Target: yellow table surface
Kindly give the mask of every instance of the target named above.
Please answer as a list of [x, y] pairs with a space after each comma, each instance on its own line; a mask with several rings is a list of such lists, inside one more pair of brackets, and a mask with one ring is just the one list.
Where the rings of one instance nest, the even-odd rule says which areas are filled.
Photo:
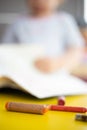
[[[29, 95], [27, 95], [23, 93], [15, 91], [14, 92], [9, 90], [4, 90], [6, 91], [0, 91], [0, 130], [87, 130], [87, 122], [83, 122], [75, 121], [75, 117], [76, 113], [66, 112], [50, 111], [45, 114], [45, 115], [27, 114], [23, 113], [9, 112], [5, 110], [5, 103], [9, 101], [21, 102], [28, 103], [48, 104], [57, 104], [57, 98], [53, 98], [42, 100], [37, 99]], [[66, 97], [66, 105], [75, 106], [82, 106], [87, 107], [87, 95], [83, 95], [85, 96], [74, 96]]]

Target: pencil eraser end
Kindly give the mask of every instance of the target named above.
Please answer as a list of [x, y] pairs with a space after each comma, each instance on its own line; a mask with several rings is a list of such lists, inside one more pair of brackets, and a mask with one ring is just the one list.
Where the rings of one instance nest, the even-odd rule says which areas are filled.
[[61, 97], [59, 97], [58, 100], [58, 105], [60, 105], [64, 106], [65, 104], [65, 97], [63, 96]]
[[61, 100], [59, 100], [58, 103], [58, 105], [60, 105], [64, 106], [65, 105], [65, 101]]

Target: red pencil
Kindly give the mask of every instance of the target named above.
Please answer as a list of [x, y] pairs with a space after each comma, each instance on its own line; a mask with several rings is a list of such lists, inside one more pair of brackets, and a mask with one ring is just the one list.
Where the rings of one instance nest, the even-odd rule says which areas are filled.
[[50, 110], [56, 111], [60, 111], [71, 112], [84, 113], [86, 113], [87, 112], [87, 108], [81, 107], [76, 107], [66, 106], [52, 105], [51, 104]]

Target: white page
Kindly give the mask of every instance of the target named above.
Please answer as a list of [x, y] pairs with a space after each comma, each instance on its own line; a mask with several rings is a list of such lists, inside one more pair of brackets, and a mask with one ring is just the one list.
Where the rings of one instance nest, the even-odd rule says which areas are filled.
[[13, 46], [8, 47], [6, 46], [1, 46], [0, 49], [0, 75], [7, 76], [14, 80], [17, 83], [21, 86], [21, 89], [23, 89], [26, 91], [39, 98], [43, 98], [55, 96], [62, 95], [70, 95], [83, 94], [87, 94], [87, 87], [86, 83], [85, 83], [74, 77], [69, 75], [62, 70], [59, 71], [53, 74], [46, 74], [39, 72], [40, 71], [36, 69], [33, 64], [34, 60], [37, 58], [43, 57], [44, 53], [42, 48], [34, 46], [19, 46], [21, 47]]

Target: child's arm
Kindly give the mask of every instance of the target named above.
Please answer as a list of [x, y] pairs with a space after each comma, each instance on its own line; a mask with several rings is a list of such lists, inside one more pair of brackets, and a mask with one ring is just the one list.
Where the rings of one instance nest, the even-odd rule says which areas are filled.
[[83, 49], [79, 48], [75, 48], [77, 49], [70, 49], [62, 56], [58, 58], [57, 57], [51, 58], [46, 58], [38, 60], [37, 60], [35, 64], [37, 68], [41, 71], [42, 71], [46, 73], [51, 73], [59, 70], [63, 68], [66, 70], [70, 71], [79, 64], [83, 55]]
[[83, 38], [82, 37], [76, 22], [73, 17], [67, 14], [64, 14], [63, 18], [64, 22], [63, 30], [65, 30], [65, 35], [66, 47], [70, 49], [66, 50], [66, 53], [65, 54], [58, 58], [59, 57], [52, 58], [48, 59], [50, 58], [45, 58], [41, 60], [38, 60], [36, 63], [37, 68], [41, 70], [41, 71], [48, 72], [53, 72], [58, 70], [62, 68], [66, 68], [64, 69], [71, 71], [73, 68], [74, 67], [78, 65], [82, 57], [85, 43]]

